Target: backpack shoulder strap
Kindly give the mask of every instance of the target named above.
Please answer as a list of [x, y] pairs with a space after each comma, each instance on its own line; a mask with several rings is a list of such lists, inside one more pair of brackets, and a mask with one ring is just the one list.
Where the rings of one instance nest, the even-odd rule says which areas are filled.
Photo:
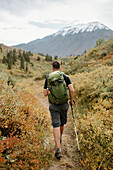
[[50, 82], [58, 80], [60, 77], [61, 76], [60, 71], [55, 71], [51, 73], [50, 73], [48, 77], [48, 83], [50, 83]]

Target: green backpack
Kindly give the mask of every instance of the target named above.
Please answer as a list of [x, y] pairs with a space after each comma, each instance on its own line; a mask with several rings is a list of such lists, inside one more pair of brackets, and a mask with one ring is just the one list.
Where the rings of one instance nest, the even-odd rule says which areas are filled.
[[60, 104], [66, 103], [68, 101], [69, 97], [69, 91], [66, 85], [66, 82], [65, 82], [63, 74], [65, 73], [59, 71], [55, 71], [51, 73], [50, 73], [47, 80], [47, 87], [49, 91], [50, 89], [50, 94], [49, 92], [48, 96], [50, 103], [59, 105]]

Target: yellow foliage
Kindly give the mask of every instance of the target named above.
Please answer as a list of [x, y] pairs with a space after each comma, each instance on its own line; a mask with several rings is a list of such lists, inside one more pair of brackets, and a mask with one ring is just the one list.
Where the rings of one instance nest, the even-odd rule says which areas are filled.
[[82, 156], [81, 164], [86, 168], [89, 169], [111, 169], [112, 165], [112, 146], [113, 148], [112, 138], [113, 126], [112, 128], [113, 120], [112, 116], [113, 110], [113, 83], [112, 79], [113, 71], [113, 67], [103, 66], [89, 73], [87, 72], [76, 74], [73, 76], [71, 76], [73, 83], [75, 91], [75, 96], [76, 104], [75, 111], [77, 112], [75, 122], [76, 120], [77, 131], [78, 129], [78, 135], [80, 143], [79, 143]]

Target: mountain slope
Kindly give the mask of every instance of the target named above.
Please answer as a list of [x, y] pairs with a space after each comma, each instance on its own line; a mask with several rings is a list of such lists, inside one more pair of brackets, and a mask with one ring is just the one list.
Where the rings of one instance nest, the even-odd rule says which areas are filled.
[[100, 23], [96, 22], [90, 22], [92, 23], [84, 24], [79, 24], [75, 26], [71, 27], [67, 27], [62, 29], [54, 34], [47, 36], [42, 39], [37, 39], [26, 44], [21, 44], [14, 46], [20, 48], [21, 48], [25, 50], [29, 50], [35, 52], [35, 53], [39, 53], [48, 54], [53, 56], [57, 55], [60, 57], [64, 57], [70, 55], [80, 55], [85, 52], [84, 51], [92, 48], [95, 46], [96, 42], [99, 38], [105, 38], [103, 39], [107, 40], [109, 35], [111, 38], [113, 35], [113, 31], [104, 25]]

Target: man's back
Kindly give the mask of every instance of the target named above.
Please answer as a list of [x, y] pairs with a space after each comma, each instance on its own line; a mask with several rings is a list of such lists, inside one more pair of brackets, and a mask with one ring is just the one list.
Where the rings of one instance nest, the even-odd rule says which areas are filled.
[[68, 88], [64, 79], [64, 73], [59, 71], [54, 71], [56, 72], [53, 72], [48, 75], [47, 84], [47, 89], [51, 92], [48, 95], [49, 101], [50, 103], [57, 104], [57, 105], [62, 104], [68, 101], [69, 97], [69, 93]]

